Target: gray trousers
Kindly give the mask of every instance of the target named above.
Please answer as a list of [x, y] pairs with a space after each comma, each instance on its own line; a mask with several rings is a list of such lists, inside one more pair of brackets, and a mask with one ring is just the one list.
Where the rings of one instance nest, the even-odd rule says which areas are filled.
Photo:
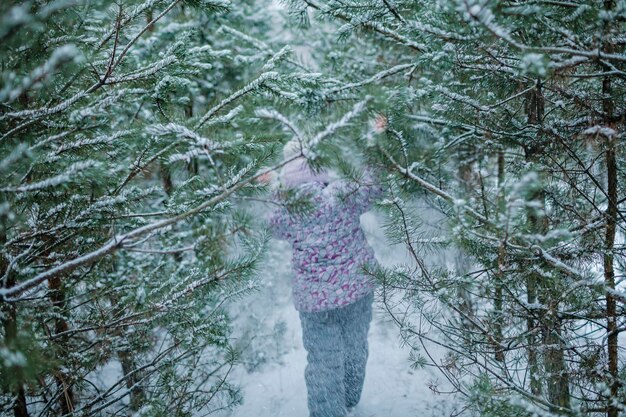
[[303, 343], [306, 350], [308, 363], [305, 370], [305, 378], [308, 394], [308, 406], [311, 417], [346, 417], [348, 407], [354, 407], [359, 401], [363, 385], [368, 354], [367, 336], [372, 315], [373, 294], [371, 294], [343, 308], [314, 313], [301, 312], [300, 316], [303, 333]]

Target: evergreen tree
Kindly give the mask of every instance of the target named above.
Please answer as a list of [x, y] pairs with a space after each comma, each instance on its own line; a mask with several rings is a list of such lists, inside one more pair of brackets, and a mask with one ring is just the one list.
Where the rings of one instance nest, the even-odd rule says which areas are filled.
[[[311, 74], [291, 56], [290, 50], [269, 40], [275, 19], [266, 2], [213, 0], [81, 1], [4, 1], [0, 6], [0, 174], [1, 310], [0, 349], [1, 413], [19, 416], [101, 415], [118, 414], [161, 416], [205, 414], [240, 402], [239, 392], [227, 379], [239, 353], [229, 345], [230, 324], [223, 305], [254, 287], [253, 275], [267, 236], [251, 227], [251, 217], [238, 202], [263, 190], [255, 181], [261, 167], [275, 168], [275, 148], [288, 137], [283, 128], [292, 123], [277, 110], [303, 105], [302, 96], [319, 77]], [[313, 145], [343, 125], [339, 123], [311, 136]]]
[[[337, 105], [367, 95], [374, 97], [370, 109], [374, 127], [354, 130], [355, 143], [362, 145], [366, 136], [373, 145], [366, 154], [389, 172], [388, 198], [381, 203], [389, 211], [389, 237], [406, 245], [413, 264], [372, 272], [382, 282], [381, 297], [401, 328], [404, 339], [415, 348], [416, 366], [429, 362], [422, 346], [443, 345], [449, 350], [445, 362], [433, 361], [471, 410], [482, 415], [605, 415], [614, 417], [626, 411], [625, 372], [618, 341], [626, 300], [619, 282], [624, 270], [624, 165], [619, 143], [625, 138], [626, 2], [619, 0], [527, 1], [511, 0], [291, 0], [289, 9], [306, 33], [315, 33], [321, 70], [331, 74], [334, 85], [320, 90], [316, 95]], [[435, 239], [422, 228], [424, 214], [411, 209], [415, 198], [425, 199], [445, 217], [447, 228]], [[459, 249], [465, 265], [431, 265], [424, 255], [446, 244]], [[312, 24], [311, 16], [325, 24]]]

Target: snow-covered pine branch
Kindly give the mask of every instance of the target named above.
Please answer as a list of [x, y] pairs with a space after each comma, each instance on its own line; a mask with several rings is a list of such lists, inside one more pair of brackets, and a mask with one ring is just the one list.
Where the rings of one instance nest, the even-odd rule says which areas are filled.
[[[368, 130], [355, 131], [376, 146], [366, 150], [369, 160], [378, 162], [387, 175], [390, 197], [382, 202], [388, 216], [388, 234], [393, 241], [403, 243], [414, 262], [371, 273], [382, 285], [383, 304], [399, 328], [403, 340], [415, 351], [415, 366], [431, 365], [439, 370], [461, 402], [458, 412], [505, 415], [533, 414], [560, 415], [583, 412], [616, 417], [621, 413], [622, 379], [618, 320], [624, 312], [624, 289], [615, 272], [625, 267], [620, 258], [626, 226], [623, 214], [623, 158], [617, 144], [623, 136], [624, 92], [624, 12], [615, 2], [540, 1], [499, 4], [476, 0], [428, 1], [416, 5], [394, 1], [386, 11], [384, 2], [339, 2], [315, 0], [291, 0], [292, 7], [307, 13], [311, 7], [335, 31], [318, 42], [320, 66], [334, 75], [332, 88], [350, 90], [350, 99], [373, 96], [369, 109], [375, 114]], [[382, 63], [386, 69], [409, 63], [414, 66], [408, 79], [379, 76]], [[426, 244], [431, 233], [450, 238], [446, 250], [435, 250]], [[449, 352], [444, 366], [428, 348], [434, 345]], [[341, 36], [344, 43], [340, 51], [333, 46], [333, 37]], [[425, 49], [408, 52], [406, 39]]]
[[306, 158], [315, 159], [314, 148], [322, 141], [335, 133], [336, 131], [349, 125], [352, 120], [360, 115], [365, 110], [366, 104], [371, 98], [367, 97], [364, 99], [356, 103], [351, 110], [347, 112], [338, 120], [327, 125], [325, 129], [318, 133], [306, 143], [305, 154]]
[[[238, 401], [239, 393], [226, 379], [237, 358], [229, 347], [229, 322], [223, 311], [227, 302], [249, 291], [254, 261], [264, 254], [261, 248], [242, 247], [239, 257], [232, 257], [231, 248], [251, 230], [250, 218], [236, 213], [230, 198], [255, 192], [250, 185], [260, 162], [267, 160], [272, 143], [254, 140], [258, 133], [248, 122], [251, 105], [266, 107], [276, 104], [266, 96], [249, 94], [283, 79], [288, 49], [280, 45], [276, 56], [270, 51], [248, 61], [238, 54], [242, 50], [232, 34], [216, 31], [215, 21], [264, 41], [271, 23], [265, 4], [242, 4], [216, 0], [150, 0], [111, 5], [109, 1], [95, 0], [86, 7], [65, 1], [0, 7], [0, 92], [0, 173], [3, 177], [0, 201], [0, 240], [3, 252], [0, 262], [1, 315], [0, 342], [3, 357], [24, 358], [10, 363], [0, 360], [0, 375], [11, 375], [12, 383], [0, 392], [0, 414], [53, 416], [83, 413], [96, 416], [114, 413], [150, 414], [209, 413]], [[210, 271], [222, 271], [223, 281], [213, 282]], [[289, 95], [293, 87], [284, 83], [280, 88]], [[26, 322], [34, 324], [18, 331], [12, 331]], [[271, 70], [261, 70], [260, 56]], [[202, 129], [191, 128], [200, 120]], [[230, 8], [234, 13], [219, 15]]]
[[205, 113], [195, 126], [195, 129], [199, 129], [213, 117], [223, 108], [240, 98], [259, 89], [265, 85], [268, 81], [279, 79], [278, 73], [271, 71], [262, 74], [257, 78], [221, 101]]
[[278, 121], [291, 131], [295, 137], [300, 143], [304, 143], [304, 134], [300, 131], [298, 127], [285, 116], [279, 112], [273, 109], [262, 108], [255, 111], [256, 116], [261, 118], [272, 119]]

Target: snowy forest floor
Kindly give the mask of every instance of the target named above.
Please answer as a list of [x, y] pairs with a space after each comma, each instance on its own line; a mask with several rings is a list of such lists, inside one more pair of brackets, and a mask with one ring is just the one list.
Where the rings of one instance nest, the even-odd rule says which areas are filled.
[[[241, 345], [243, 366], [239, 366], [230, 380], [242, 388], [243, 404], [233, 410], [220, 412], [219, 417], [308, 417], [304, 376], [306, 353], [302, 345], [301, 332], [298, 314], [292, 304], [290, 284], [291, 275], [290, 248], [287, 243], [274, 241], [271, 245], [269, 258], [259, 282], [260, 290], [249, 295], [237, 305], [246, 305], [246, 311], [233, 312], [234, 328], [240, 332], [237, 336]], [[437, 394], [429, 387], [436, 386], [440, 389], [445, 386], [442, 376], [433, 367], [411, 370], [408, 347], [402, 347], [398, 329], [382, 309], [379, 302], [375, 302], [375, 311], [369, 334], [370, 351], [363, 394], [356, 412], [357, 416], [368, 417], [441, 416], [450, 415], [455, 407], [453, 399], [448, 395]], [[379, 261], [384, 265], [406, 261], [401, 251], [388, 245], [375, 215], [368, 212], [362, 219], [363, 227]]]

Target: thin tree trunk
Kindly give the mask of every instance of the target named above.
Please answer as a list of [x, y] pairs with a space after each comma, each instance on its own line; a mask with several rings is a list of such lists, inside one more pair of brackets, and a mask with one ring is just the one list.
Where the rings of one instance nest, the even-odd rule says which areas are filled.
[[172, 194], [174, 190], [174, 185], [172, 179], [171, 180], [171, 175], [168, 169], [162, 165], [160, 165], [160, 172], [162, 183], [164, 189], [168, 195], [168, 196]]
[[29, 417], [27, 406], [25, 392], [23, 385], [17, 389], [15, 402], [14, 404], [13, 411], [15, 417]]
[[[497, 343], [495, 359], [500, 362], [505, 362], [504, 353], [501, 348], [503, 339], [503, 287], [506, 252], [505, 236], [503, 236], [499, 246], [497, 265], [498, 269], [496, 273], [495, 291], [494, 298], [495, 325], [494, 327], [495, 339]], [[505, 178], [505, 161], [503, 152], [499, 150], [498, 157], [498, 187], [500, 190], [500, 194], [498, 197], [498, 212], [503, 213], [505, 208], [502, 190]]]
[[[458, 276], [464, 277], [469, 273], [471, 266], [471, 262], [466, 252], [461, 248], [457, 248], [454, 258], [455, 271]], [[472, 169], [470, 163], [460, 163], [458, 169], [458, 177], [466, 196], [474, 189], [471, 184], [472, 180]], [[473, 317], [473, 305], [471, 297], [466, 288], [462, 286], [457, 286], [457, 292], [460, 302], [459, 309], [468, 317]], [[460, 318], [464, 326], [470, 326], [465, 318]]]
[[[610, 137], [607, 141], [607, 147], [605, 153], [605, 160], [607, 172], [607, 188], [608, 204], [606, 215], [605, 249], [603, 263], [605, 286], [611, 290], [615, 290], [614, 250], [618, 209], [618, 178], [615, 143], [614, 138]], [[618, 417], [619, 411], [617, 406], [619, 386], [618, 363], [618, 337], [616, 301], [613, 295], [607, 290], [606, 297], [607, 337], [607, 348], [610, 394], [607, 406], [607, 417]], [[605, 120], [605, 125], [610, 128], [616, 127], [612, 121], [614, 110], [614, 103], [612, 97], [611, 76], [605, 76], [602, 81], [603, 109]], [[605, 40], [610, 34], [609, 24], [605, 22], [604, 33], [603, 52], [614, 53], [614, 44]], [[614, 8], [614, 0], [604, 0], [604, 8], [608, 11]]]
[[[5, 337], [4, 346], [12, 346], [17, 336], [17, 310], [15, 304], [0, 302], [0, 314]], [[16, 386], [12, 393], [15, 397], [13, 408], [13, 413], [14, 417], [29, 417], [27, 406], [25, 392], [22, 381], [14, 381]], [[4, 276], [7, 272], [9, 264], [4, 256], [0, 256], [0, 276]], [[7, 289], [15, 285], [15, 278], [9, 273], [4, 284]], [[0, 236], [0, 243], [4, 244], [6, 241], [6, 236], [3, 232]]]
[[[5, 335], [5, 345], [13, 345], [12, 341], [17, 337], [17, 312], [15, 306], [11, 304], [5, 303], [1, 310], [3, 314], [2, 322]], [[13, 390], [14, 399], [13, 412], [14, 417], [28, 417], [29, 415], [27, 407], [26, 398], [24, 387], [22, 381], [15, 381], [16, 386]], [[8, 283], [8, 287], [12, 286], [16, 283], [11, 280]]]
[[[66, 307], [65, 291], [62, 286], [62, 282], [60, 277], [56, 277], [49, 280], [49, 295], [54, 310], [56, 310], [55, 319], [55, 334], [61, 334], [69, 330], [69, 326], [63, 315], [63, 311]], [[56, 370], [54, 378], [58, 388], [62, 394], [59, 398], [59, 405], [63, 415], [73, 412], [74, 408], [74, 397], [72, 377], [62, 370]], [[66, 337], [62, 337], [57, 343], [65, 357], [69, 352], [70, 348]]]
[[[558, 316], [559, 306], [558, 300], [559, 296], [558, 291], [554, 287], [554, 283], [546, 282], [546, 279], [539, 274], [531, 272], [528, 278], [528, 296], [529, 302], [538, 301], [547, 307], [547, 311], [536, 324], [540, 325], [544, 345], [543, 364], [546, 375], [547, 391], [548, 398], [552, 404], [565, 410], [570, 409], [570, 400], [569, 377], [565, 357], [565, 347], [562, 341], [562, 335], [561, 322]], [[544, 100], [541, 80], [537, 80], [536, 87], [529, 93], [526, 107], [529, 124], [541, 126], [544, 115]], [[548, 219], [543, 215], [538, 215], [536, 211], [530, 210], [528, 215], [531, 232], [538, 234], [545, 234], [548, 228]], [[526, 157], [530, 162], [543, 151], [543, 145], [537, 136], [537, 140], [526, 149]], [[545, 192], [542, 188], [532, 197], [541, 207], [545, 207]], [[531, 389], [536, 390], [532, 385], [540, 382], [533, 381], [531, 376]]]
[[[528, 345], [527, 349], [529, 372], [531, 393], [536, 396], [540, 396], [542, 391], [541, 381], [539, 375], [538, 357], [536, 348], [537, 346], [535, 333], [537, 326], [534, 318], [532, 315], [528, 315], [527, 320], [527, 345]], [[536, 302], [536, 277], [533, 275], [529, 275], [526, 280], [527, 304], [533, 304]]]
[[152, 9], [148, 9], [146, 12], [146, 21], [148, 25], [147, 31], [150, 32], [154, 32], [155, 28], [154, 23], [151, 23], [153, 19], [153, 13]]
[[[199, 166], [197, 158], [191, 158], [187, 165], [187, 169], [190, 177], [197, 175], [199, 171]], [[185, 118], [191, 119], [194, 115], [193, 108], [194, 102], [193, 97], [189, 97], [189, 104], [185, 108]]]
[[[547, 376], [547, 389], [550, 402], [554, 405], [566, 410], [570, 408], [569, 375], [565, 363], [565, 347], [562, 341], [561, 322], [557, 316], [558, 308], [558, 304], [554, 299], [554, 293], [549, 296], [553, 300], [548, 300], [548, 311], [542, 319], [543, 342], [545, 347], [544, 361], [544, 365]], [[542, 290], [549, 294], [552, 290], [547, 288]]]
[[[607, 211], [607, 221], [605, 238], [604, 269], [604, 274], [605, 284], [607, 288], [614, 290], [615, 285], [614, 257], [613, 252], [615, 240], [617, 216], [617, 167], [614, 143], [611, 141], [606, 152], [607, 175], [608, 183], [607, 192], [609, 199]], [[607, 291], [606, 296], [607, 331], [607, 348], [609, 373], [611, 380], [609, 385], [611, 394], [608, 407], [607, 417], [618, 417], [618, 408], [614, 402], [617, 401], [619, 386], [618, 363], [618, 338], [616, 301], [613, 295]]]
[[[132, 349], [129, 342], [125, 346], [117, 347], [116, 351], [121, 365], [126, 386], [130, 393], [130, 402], [129, 407], [131, 414], [139, 410], [145, 402], [145, 391], [144, 387], [141, 383], [142, 373], [137, 371], [136, 353]], [[114, 332], [118, 339], [128, 340], [128, 336], [122, 327]], [[119, 306], [119, 300], [114, 296], [110, 296], [112, 306]]]
[[[558, 316], [559, 306], [558, 300], [559, 296], [558, 291], [555, 291], [554, 284], [546, 281], [541, 275], [531, 272], [529, 278], [532, 283], [532, 298], [547, 307], [547, 312], [538, 320], [533, 319], [534, 324], [540, 327], [544, 349], [543, 362], [546, 378], [548, 399], [552, 404], [565, 410], [570, 408], [569, 376], [566, 365], [565, 356], [565, 348], [562, 338], [561, 321]], [[532, 233], [546, 234], [548, 224], [545, 217], [531, 213], [529, 217]], [[533, 199], [539, 202], [543, 207], [545, 200], [545, 190], [539, 190]]]
[[145, 401], [145, 394], [143, 386], [140, 384], [141, 376], [140, 374], [136, 372], [137, 367], [134, 358], [134, 353], [129, 349], [118, 349], [117, 353], [120, 361], [127, 389], [130, 391], [130, 402], [129, 407], [131, 414], [139, 410]]
[[[532, 314], [529, 314], [527, 318], [527, 351], [531, 393], [536, 396], [540, 396], [542, 392], [542, 385], [540, 377], [539, 360], [537, 352], [537, 322]], [[525, 108], [527, 115], [529, 124], [539, 124], [543, 111], [543, 100], [541, 96], [541, 91], [539, 85], [536, 90], [532, 90], [527, 94]], [[526, 278], [526, 287], [527, 303], [531, 305], [537, 302], [537, 289], [539, 278], [536, 273], [530, 272]], [[525, 147], [525, 154], [528, 161], [532, 160], [537, 152], [536, 143]], [[529, 221], [531, 225], [531, 229], [537, 230], [538, 220], [529, 212]]]

